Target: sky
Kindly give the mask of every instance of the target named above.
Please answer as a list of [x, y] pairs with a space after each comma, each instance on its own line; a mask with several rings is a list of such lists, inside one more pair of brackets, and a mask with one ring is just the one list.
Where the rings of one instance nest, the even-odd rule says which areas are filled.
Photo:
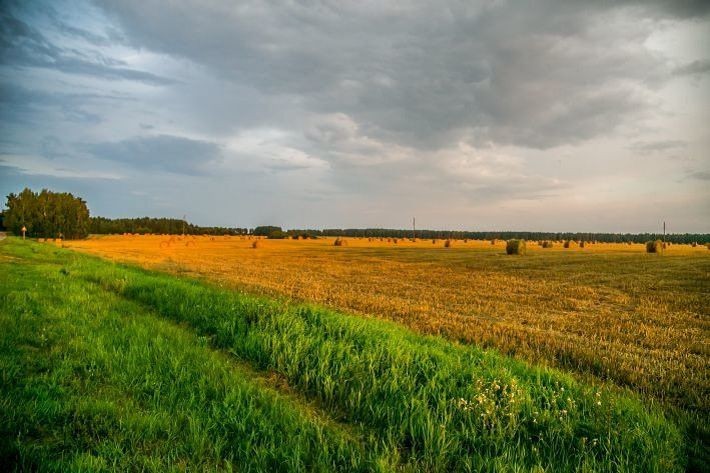
[[269, 2], [200, 0], [0, 1], [0, 195], [28, 188], [73, 192], [87, 200], [92, 214], [110, 217], [153, 216], [182, 217], [201, 225], [250, 227], [269, 224], [292, 228], [407, 228], [415, 215], [418, 227], [436, 229], [625, 232], [659, 232], [665, 220], [670, 232], [710, 232], [710, 1], [651, 1], [347, 1]]

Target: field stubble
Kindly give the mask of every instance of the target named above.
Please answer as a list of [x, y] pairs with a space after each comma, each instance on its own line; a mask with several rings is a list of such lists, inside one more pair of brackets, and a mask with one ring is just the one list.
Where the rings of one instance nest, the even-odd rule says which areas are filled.
[[170, 272], [192, 274], [253, 292], [315, 302], [351, 312], [394, 320], [419, 331], [500, 350], [534, 362], [546, 362], [617, 382], [705, 418], [710, 410], [710, 377], [707, 369], [710, 351], [710, 252], [704, 246], [672, 245], [661, 255], [648, 255], [643, 244], [588, 244], [583, 248], [544, 248], [528, 243], [528, 256], [505, 256], [505, 242], [459, 241], [451, 248], [444, 248], [442, 242], [399, 240], [397, 244], [377, 239], [348, 239], [348, 247], [334, 247], [333, 239], [264, 241], [256, 250], [247, 238], [225, 237], [108, 236], [63, 243], [70, 248]]

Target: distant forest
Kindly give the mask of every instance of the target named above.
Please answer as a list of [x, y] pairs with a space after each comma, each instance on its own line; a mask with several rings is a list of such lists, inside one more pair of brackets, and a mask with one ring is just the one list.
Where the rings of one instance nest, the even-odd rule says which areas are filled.
[[[22, 227], [26, 228], [28, 237], [62, 238], [71, 239], [84, 238], [90, 234], [155, 234], [226, 235], [256, 235], [279, 239], [300, 237], [315, 238], [326, 236], [388, 238], [458, 239], [479, 239], [574, 240], [609, 242], [632, 242], [639, 243], [662, 238], [663, 234], [647, 233], [634, 234], [626, 233], [549, 232], [416, 230], [371, 228], [365, 229], [293, 229], [284, 231], [279, 226], [261, 226], [253, 228], [227, 227], [210, 227], [195, 225], [182, 219], [145, 217], [112, 219], [101, 217], [91, 217], [85, 201], [68, 193], [56, 193], [45, 189], [37, 193], [27, 188], [18, 194], [10, 194], [7, 198], [6, 208], [0, 215], [0, 230], [6, 229], [20, 236]], [[710, 243], [710, 234], [686, 234], [666, 234], [665, 241], [673, 243]]]

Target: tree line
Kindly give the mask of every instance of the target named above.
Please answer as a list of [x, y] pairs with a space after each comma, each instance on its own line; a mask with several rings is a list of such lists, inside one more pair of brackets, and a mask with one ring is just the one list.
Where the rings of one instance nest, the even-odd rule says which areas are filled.
[[101, 217], [93, 217], [90, 221], [90, 234], [121, 234], [125, 233], [142, 234], [163, 234], [216, 235], [241, 235], [249, 233], [249, 229], [245, 228], [223, 227], [208, 227], [195, 225], [183, 219], [169, 218], [139, 217], [141, 218], [124, 218], [112, 219]]
[[[324, 236], [382, 238], [463, 239], [490, 240], [494, 239], [557, 240], [595, 241], [613, 243], [640, 243], [663, 238], [662, 234], [642, 233], [532, 232], [508, 231], [462, 231], [367, 228], [363, 229], [298, 229], [284, 230], [278, 226], [267, 225], [253, 228], [231, 227], [210, 227], [195, 225], [183, 219], [146, 217], [113, 219], [102, 217], [90, 217], [86, 201], [69, 193], [58, 193], [43, 189], [39, 194], [27, 188], [16, 195], [11, 193], [7, 197], [6, 210], [0, 214], [0, 230], [4, 228], [20, 236], [23, 225], [29, 237], [61, 238], [71, 239], [84, 238], [90, 234], [141, 234], [244, 235], [249, 234], [277, 238], [316, 238]], [[710, 243], [710, 234], [685, 234], [666, 234], [665, 241], [673, 243]]]
[[3, 213], [2, 220], [4, 228], [20, 236], [24, 227], [28, 237], [64, 238], [70, 239], [85, 238], [89, 233], [89, 210], [84, 200], [69, 193], [57, 193], [44, 189], [38, 193], [26, 188], [18, 194], [11, 193], [7, 197], [6, 209]]

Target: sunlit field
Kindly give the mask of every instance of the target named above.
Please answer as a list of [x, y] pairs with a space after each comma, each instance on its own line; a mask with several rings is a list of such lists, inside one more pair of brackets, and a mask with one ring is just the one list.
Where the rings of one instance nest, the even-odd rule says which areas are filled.
[[101, 236], [62, 244], [70, 248], [169, 272], [198, 276], [252, 292], [324, 304], [348, 312], [394, 320], [421, 332], [488, 347], [534, 362], [545, 362], [633, 388], [668, 405], [706, 415], [710, 407], [710, 320], [710, 252], [705, 245], [669, 245], [662, 254], [646, 254], [644, 245], [588, 243], [565, 248], [561, 242], [548, 249], [529, 241], [527, 256], [506, 256], [504, 241], [456, 241], [446, 249], [443, 240], [427, 240], [347, 239], [346, 246], [335, 246], [333, 238], [313, 240], [260, 240], [257, 249], [247, 237], [134, 236]]
[[[0, 372], [3, 382], [0, 388], [0, 461], [18, 471], [330, 471], [647, 472], [670, 472], [702, 468], [691, 432], [674, 417], [636, 393], [590, 379], [584, 381], [562, 371], [518, 361], [489, 350], [416, 333], [397, 324], [286, 300], [276, 300], [181, 277], [119, 264], [59, 248], [13, 238], [0, 243]], [[285, 241], [281, 251], [301, 251]], [[320, 254], [325, 246], [303, 246]]]

